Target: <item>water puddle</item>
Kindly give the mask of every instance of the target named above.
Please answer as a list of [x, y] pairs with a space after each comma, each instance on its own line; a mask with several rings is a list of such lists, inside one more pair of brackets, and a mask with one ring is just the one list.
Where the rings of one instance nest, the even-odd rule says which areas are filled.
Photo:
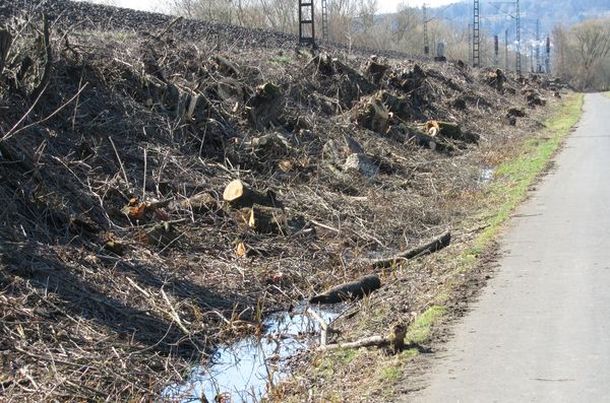
[[302, 303], [290, 312], [280, 312], [269, 315], [264, 321], [264, 333], [262, 337], [248, 336], [230, 345], [221, 345], [212, 357], [209, 366], [195, 366], [186, 383], [168, 387], [164, 394], [169, 400], [185, 402], [206, 401], [212, 402], [216, 399], [222, 397], [224, 402], [258, 402], [266, 395], [268, 383], [277, 383], [288, 374], [288, 360], [317, 341], [321, 326], [306, 313], [308, 307], [312, 309], [328, 323], [336, 319], [346, 308], [344, 304], [322, 308]]
[[483, 185], [487, 185], [488, 184], [493, 180], [494, 176], [494, 170], [491, 168], [483, 168], [480, 172], [478, 180], [479, 183]]

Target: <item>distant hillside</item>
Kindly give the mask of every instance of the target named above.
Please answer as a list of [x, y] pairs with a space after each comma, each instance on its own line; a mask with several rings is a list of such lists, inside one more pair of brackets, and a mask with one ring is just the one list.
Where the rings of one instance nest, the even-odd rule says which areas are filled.
[[[542, 36], [551, 31], [556, 24], [572, 25], [586, 19], [610, 16], [610, 1], [606, 0], [547, 0], [533, 1], [520, 1], [523, 41], [535, 38], [536, 20], [540, 19], [540, 31]], [[502, 36], [505, 30], [509, 29], [509, 37], [514, 38], [515, 23], [513, 17], [515, 9], [513, 5], [507, 4], [495, 5], [491, 2], [481, 2], [481, 28], [491, 34], [498, 34]], [[459, 26], [466, 26], [471, 20], [473, 5], [472, 1], [466, 1], [447, 6], [430, 9], [429, 15], [441, 18]]]

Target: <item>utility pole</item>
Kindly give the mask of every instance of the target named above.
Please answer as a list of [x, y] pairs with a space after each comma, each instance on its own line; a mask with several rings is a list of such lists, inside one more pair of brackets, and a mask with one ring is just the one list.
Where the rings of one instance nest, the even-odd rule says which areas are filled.
[[494, 67], [498, 67], [499, 59], [499, 39], [498, 35], [494, 35]]
[[423, 5], [423, 31], [424, 51], [424, 55], [427, 56], [429, 55], [428, 31], [428, 23], [427, 8], [425, 2]]
[[473, 64], [472, 62], [473, 67], [480, 67], [480, 0], [474, 0], [473, 15], [473, 46], [472, 50]]
[[509, 71], [508, 70], [509, 68], [508, 53], [508, 29], [506, 29], [505, 32], [505, 70]]
[[550, 36], [547, 36], [546, 41], [546, 70], [546, 74], [550, 75], [551, 72], [550, 67], [550, 53], [551, 49], [550, 42]]
[[521, 55], [521, 30], [520, 11], [520, 7], [519, 0], [516, 0], [515, 7], [516, 5], [516, 17], [515, 15], [516, 23], [516, 72], [518, 76], [522, 76]]
[[324, 42], [328, 42], [329, 38], [329, 28], [328, 13], [327, 0], [321, 0], [322, 16], [322, 38]]
[[315, 40], [314, 17], [314, 13], [313, 0], [299, 0], [299, 45], [309, 45], [314, 48], [316, 47]]
[[472, 64], [472, 24], [469, 23], [468, 26], [468, 61], [471, 66]]
[[540, 21], [538, 18], [536, 21], [536, 73], [541, 73], [542, 71], [542, 63], [540, 60]]

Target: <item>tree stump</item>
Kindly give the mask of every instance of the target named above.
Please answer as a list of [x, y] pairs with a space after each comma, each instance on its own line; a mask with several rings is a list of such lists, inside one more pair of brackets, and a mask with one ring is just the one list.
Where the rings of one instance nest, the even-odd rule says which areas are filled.
[[248, 222], [248, 226], [253, 230], [259, 233], [270, 234], [274, 233], [285, 234], [287, 233], [287, 219], [282, 209], [271, 207], [257, 205], [251, 206]]
[[366, 74], [373, 83], [378, 84], [380, 83], [384, 75], [389, 68], [389, 66], [381, 63], [376, 60], [376, 58], [371, 58], [366, 67]]
[[254, 125], [255, 129], [260, 130], [267, 128], [272, 124], [277, 124], [278, 120], [284, 109], [284, 103], [280, 88], [276, 85], [271, 83], [267, 83], [256, 88], [256, 93], [247, 101], [246, 105], [250, 122]]
[[229, 203], [232, 207], [236, 208], [251, 207], [255, 204], [266, 206], [275, 207], [278, 205], [271, 192], [264, 194], [255, 190], [251, 189], [239, 179], [237, 179], [230, 182], [225, 188], [223, 194], [223, 200]]
[[384, 135], [388, 128], [390, 116], [388, 111], [381, 100], [377, 97], [370, 97], [362, 102], [359, 106], [355, 108], [353, 117], [359, 126], [363, 127]]
[[431, 120], [425, 123], [423, 127], [424, 131], [430, 136], [433, 137], [440, 136], [444, 138], [462, 141], [468, 143], [478, 143], [479, 137], [476, 133], [463, 132], [458, 124], [450, 122]]
[[2, 73], [5, 63], [12, 40], [12, 37], [8, 31], [2, 29], [0, 32], [0, 74]]

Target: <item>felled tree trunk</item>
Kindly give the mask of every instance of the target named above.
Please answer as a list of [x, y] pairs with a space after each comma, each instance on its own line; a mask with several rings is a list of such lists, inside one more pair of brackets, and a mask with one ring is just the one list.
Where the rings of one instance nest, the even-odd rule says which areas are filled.
[[8, 31], [4, 30], [0, 30], [0, 74], [2, 73], [11, 43], [12, 37]]
[[309, 299], [309, 303], [315, 303], [328, 304], [357, 299], [369, 294], [381, 287], [381, 281], [377, 275], [367, 275], [355, 281], [341, 284], [332, 288], [321, 294], [316, 295]]
[[248, 221], [248, 226], [256, 232], [269, 234], [272, 233], [276, 233], [285, 234], [287, 226], [287, 219], [282, 209], [257, 205], [254, 205], [250, 210]]
[[223, 200], [230, 203], [231, 206], [236, 208], [251, 207], [255, 204], [265, 206], [276, 207], [276, 200], [268, 194], [264, 194], [249, 188], [242, 181], [237, 179], [230, 182], [225, 188], [223, 194]]
[[430, 242], [412, 249], [405, 251], [393, 256], [386, 258], [371, 260], [367, 262], [376, 268], [384, 268], [389, 267], [399, 261], [412, 259], [421, 256], [433, 253], [446, 247], [451, 243], [451, 233], [448, 232]]

